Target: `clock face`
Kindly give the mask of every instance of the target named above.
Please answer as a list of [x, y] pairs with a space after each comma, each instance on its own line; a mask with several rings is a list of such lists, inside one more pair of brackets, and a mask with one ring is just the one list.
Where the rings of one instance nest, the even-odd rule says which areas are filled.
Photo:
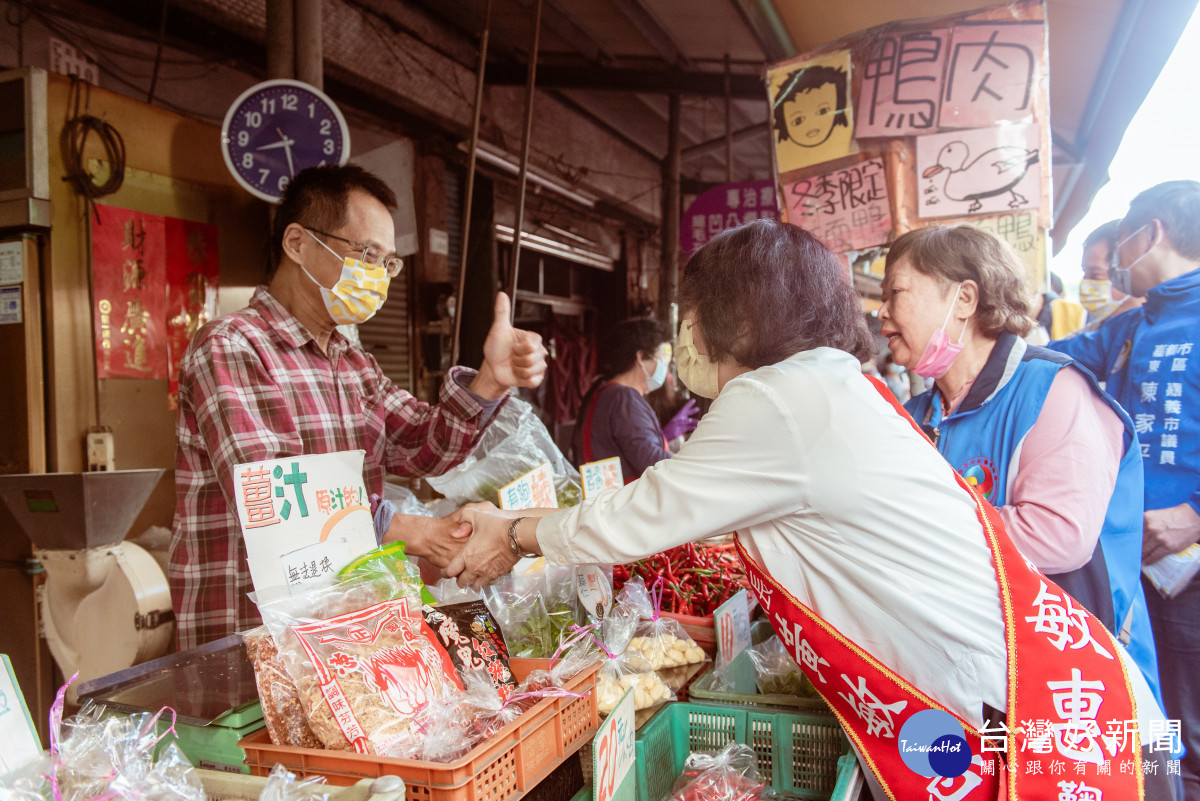
[[222, 150], [227, 166], [240, 184], [258, 198], [277, 203], [286, 185], [297, 172], [309, 166], [345, 163], [349, 156], [349, 138], [347, 126], [339, 109], [326, 95], [308, 84], [296, 80], [280, 79], [263, 82], [250, 88], [235, 101], [227, 112], [222, 129]]

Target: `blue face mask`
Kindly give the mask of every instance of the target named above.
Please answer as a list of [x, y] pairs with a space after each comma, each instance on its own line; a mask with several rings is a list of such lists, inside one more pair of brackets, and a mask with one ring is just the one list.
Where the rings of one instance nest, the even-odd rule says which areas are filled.
[[654, 372], [646, 377], [647, 385], [647, 392], [652, 392], [658, 389], [664, 384], [667, 373], [667, 362], [661, 359], [655, 359], [656, 365]]

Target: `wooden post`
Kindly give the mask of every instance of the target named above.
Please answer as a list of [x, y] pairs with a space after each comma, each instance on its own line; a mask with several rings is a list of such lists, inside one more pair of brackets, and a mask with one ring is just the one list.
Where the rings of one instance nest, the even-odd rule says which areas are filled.
[[517, 306], [516, 297], [519, 273], [519, 262], [525, 202], [527, 172], [532, 130], [534, 97], [536, 82], [536, 69], [539, 45], [540, 25], [543, 0], [536, 0], [533, 17], [527, 76], [525, 121], [520, 158], [520, 165], [518, 181], [518, 199], [514, 226], [510, 294], [512, 316], [515, 320]]

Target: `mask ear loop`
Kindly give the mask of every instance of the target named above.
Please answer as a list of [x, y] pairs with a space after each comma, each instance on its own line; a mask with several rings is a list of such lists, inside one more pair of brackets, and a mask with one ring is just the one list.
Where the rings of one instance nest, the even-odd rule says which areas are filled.
[[[945, 330], [946, 326], [950, 320], [955, 305], [959, 296], [963, 282], [959, 282], [953, 299], [947, 312], [946, 318], [943, 323], [942, 329]], [[963, 327], [958, 340], [955, 344], [962, 345], [965, 337], [965, 330], [969, 321], [969, 317], [964, 322]]]

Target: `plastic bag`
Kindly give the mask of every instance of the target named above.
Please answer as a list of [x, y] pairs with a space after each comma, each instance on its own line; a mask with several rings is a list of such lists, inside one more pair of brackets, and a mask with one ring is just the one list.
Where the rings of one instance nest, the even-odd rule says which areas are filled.
[[670, 797], [671, 801], [749, 801], [762, 798], [766, 787], [757, 767], [757, 757], [752, 747], [738, 743], [730, 743], [715, 755], [696, 753], [690, 755], [685, 763], [684, 771], [676, 781]]
[[[481, 591], [484, 601], [498, 621], [511, 657], [518, 658], [546, 658], [555, 651], [562, 631], [574, 623], [573, 618], [567, 622], [560, 616], [550, 617], [543, 598], [543, 584], [539, 575], [524, 573], [509, 573]], [[561, 624], [561, 628], [555, 628], [553, 624]]]
[[555, 444], [548, 431], [529, 403], [512, 396], [497, 411], [494, 419], [485, 431], [474, 453], [457, 466], [438, 477], [428, 477], [427, 482], [457, 507], [469, 502], [486, 501], [497, 503], [499, 489], [545, 462], [549, 462], [554, 481], [559, 507], [575, 505], [581, 500], [580, 475]]
[[509, 655], [501, 630], [487, 606], [481, 600], [466, 603], [423, 608], [424, 621], [437, 635], [439, 643], [449, 654], [463, 682], [475, 675], [482, 677], [491, 687], [493, 695], [503, 701], [511, 696], [517, 687], [517, 681], [510, 670]]
[[296, 776], [280, 764], [276, 764], [269, 773], [267, 781], [259, 795], [259, 801], [315, 801], [326, 798], [336, 790], [326, 784], [324, 777], [319, 776], [299, 781]]
[[263, 713], [264, 723], [273, 744], [299, 747], [320, 748], [322, 744], [310, 727], [296, 684], [281, 660], [273, 638], [266, 626], [263, 625], [243, 634], [243, 641], [255, 673], [255, 678]]
[[421, 601], [411, 582], [400, 580], [386, 572], [374, 577], [360, 577], [259, 607], [289, 674], [293, 677], [313, 731], [327, 748], [392, 757], [408, 751], [421, 736], [419, 725], [430, 701], [447, 697], [462, 684], [450, 657], [423, 619]]
[[393, 503], [397, 514], [431, 517], [435, 516], [425, 504], [408, 488], [387, 480], [384, 485], [384, 497]]
[[820, 697], [818, 692], [803, 674], [794, 660], [777, 636], [773, 636], [747, 650], [754, 665], [756, 684], [759, 694], [776, 694], [800, 697]]
[[639, 621], [637, 615], [617, 607], [601, 626], [601, 637], [594, 638], [603, 656], [602, 664], [596, 679], [596, 690], [599, 713], [606, 715], [613, 710], [627, 690], [633, 690], [635, 709], [644, 709], [675, 700], [675, 696], [649, 664], [639, 651], [626, 650]]
[[641, 653], [653, 669], [658, 670], [703, 662], [706, 658], [705, 653], [686, 632], [677, 620], [660, 616], [662, 589], [662, 578], [656, 580], [653, 588], [648, 591], [642, 577], [636, 577], [626, 582], [617, 597], [619, 604], [636, 611], [641, 620], [628, 647]]

